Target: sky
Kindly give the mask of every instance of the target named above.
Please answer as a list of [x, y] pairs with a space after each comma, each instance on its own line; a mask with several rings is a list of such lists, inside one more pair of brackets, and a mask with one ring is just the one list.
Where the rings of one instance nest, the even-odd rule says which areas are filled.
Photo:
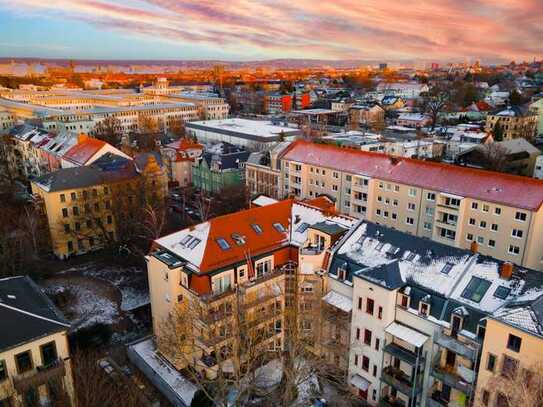
[[345, 59], [388, 61], [421, 60], [441, 62], [479, 59], [488, 63], [528, 60], [543, 58], [543, 0], [284, 0], [221, 0], [0, 0], [0, 57], [27, 57], [93, 59], [193, 59], [254, 60], [282, 58]]

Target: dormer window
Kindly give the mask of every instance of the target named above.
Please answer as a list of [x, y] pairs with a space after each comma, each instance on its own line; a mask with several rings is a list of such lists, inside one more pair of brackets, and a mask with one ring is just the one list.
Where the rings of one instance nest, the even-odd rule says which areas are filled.
[[222, 250], [228, 250], [230, 247], [229, 243], [223, 238], [217, 238], [216, 241], [219, 246]]
[[457, 314], [453, 314], [451, 317], [451, 336], [456, 337], [458, 333], [462, 330], [463, 324], [463, 318], [462, 316]]
[[286, 230], [282, 224], [280, 223], [274, 223], [273, 226], [277, 231], [281, 233], [285, 233], [286, 231]]
[[241, 235], [237, 233], [233, 233], [231, 236], [234, 241], [237, 245], [243, 245], [245, 244], [245, 240], [244, 236]]
[[262, 227], [260, 225], [256, 224], [251, 224], [252, 229], [258, 234], [262, 234]]
[[338, 279], [342, 280], [346, 280], [347, 278], [347, 271], [346, 266], [342, 266], [338, 267]]
[[426, 295], [426, 296], [422, 298], [419, 304], [419, 312], [422, 316], [426, 317], [429, 315], [430, 309], [430, 305], [431, 299], [430, 295]]

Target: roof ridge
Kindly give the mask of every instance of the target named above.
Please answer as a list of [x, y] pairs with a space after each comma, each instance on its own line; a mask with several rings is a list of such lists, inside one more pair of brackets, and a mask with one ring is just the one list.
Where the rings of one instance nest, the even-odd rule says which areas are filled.
[[23, 310], [19, 308], [8, 305], [2, 302], [0, 302], [0, 306], [14, 311], [40, 319], [63, 326], [69, 328], [71, 324], [68, 324], [49, 318], [27, 311]]

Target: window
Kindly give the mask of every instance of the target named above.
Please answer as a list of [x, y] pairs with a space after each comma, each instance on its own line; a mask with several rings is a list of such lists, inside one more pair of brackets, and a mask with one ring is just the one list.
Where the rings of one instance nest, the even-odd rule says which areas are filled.
[[432, 207], [426, 207], [425, 212], [426, 216], [432, 217], [434, 214], [434, 208]]
[[72, 192], [71, 195], [71, 200], [73, 201], [77, 200], [77, 194], [74, 192]]
[[478, 208], [478, 203], [476, 202], [472, 202], [471, 208], [474, 210], [477, 210]]
[[495, 247], [496, 242], [494, 241], [496, 240], [490, 239], [488, 242], [488, 246], [491, 247]]
[[217, 238], [216, 242], [222, 250], [228, 250], [230, 247], [229, 243], [223, 238]]
[[18, 373], [21, 374], [32, 369], [33, 368], [33, 364], [31, 355], [30, 351], [26, 351], [18, 354], [15, 357], [16, 364]]
[[64, 226], [64, 232], [67, 234], [69, 234], [71, 229], [70, 226], [70, 224], [66, 224], [62, 225]]
[[489, 405], [489, 401], [490, 395], [488, 391], [483, 389], [481, 399], [482, 397], [482, 403], [484, 406], [488, 406]]
[[401, 294], [401, 306], [407, 309], [409, 301], [409, 296], [405, 294]]
[[522, 222], [526, 221], [527, 217], [526, 213], [522, 212], [516, 212], [515, 217], [516, 220], [518, 221], [522, 221]]
[[494, 295], [494, 297], [504, 300], [507, 298], [511, 291], [512, 290], [508, 287], [503, 286], [499, 286], [495, 291], [493, 295]]
[[73, 210], [72, 211], [74, 216], [79, 216], [79, 208], [77, 207], [73, 207]]
[[65, 194], [60, 194], [60, 202], [64, 202], [62, 203], [66, 202], [66, 198]]
[[73, 243], [72, 241], [68, 241], [67, 244], [68, 253], [69, 252], [73, 252]]
[[413, 225], [414, 225], [414, 218], [408, 217], [406, 219], [406, 224]]
[[494, 214], [499, 216], [501, 213], [501, 208], [497, 207], [496, 207], [494, 211]]
[[358, 309], [361, 310], [362, 308], [362, 304], [363, 300], [362, 297], [359, 297], [358, 300]]
[[273, 226], [277, 231], [281, 233], [285, 233], [286, 231], [286, 230], [282, 224], [280, 223], [274, 223]]
[[484, 244], [484, 237], [480, 236], [477, 237], [477, 242], [480, 244]]
[[379, 351], [380, 345], [380, 340], [381, 339], [377, 338], [375, 340], [375, 350], [378, 351]]
[[[372, 373], [375, 378], [377, 375], [377, 366], [375, 365], [373, 365], [373, 373]], [[375, 390], [374, 391], [375, 393]]]
[[483, 221], [480, 221], [479, 227], [484, 229], [484, 227], [485, 229], [487, 225], [486, 221], [482, 220]]
[[520, 352], [521, 345], [522, 339], [516, 335], [510, 334], [509, 335], [507, 344], [507, 348], [516, 352]]
[[4, 360], [0, 360], [0, 382], [4, 381], [8, 377], [6, 363]]
[[471, 225], [475, 225], [476, 224], [476, 220], [474, 218], [470, 218], [469, 220], [469, 224]]
[[380, 305], [378, 308], [378, 319], [382, 319], [383, 309], [382, 305], [381, 307]]
[[369, 346], [371, 346], [372, 332], [370, 330], [366, 329], [365, 328], [364, 335], [364, 343]]
[[[256, 264], [256, 271], [257, 277], [260, 277], [271, 271], [271, 260], [267, 260]], [[306, 285], [306, 287], [302, 287], [302, 291], [308, 291], [308, 287], [312, 292], [312, 286], [307, 287]]]
[[359, 340], [360, 338], [360, 328], [356, 328], [356, 339]]
[[254, 233], [260, 234], [262, 233], [262, 229], [260, 225], [256, 224], [251, 224], [252, 229], [256, 232]]
[[486, 369], [489, 371], [494, 372], [496, 365], [496, 356], [488, 352], [487, 365]]
[[355, 366], [358, 366], [358, 362], [359, 358], [357, 354], [355, 354], [354, 361]]
[[409, 188], [408, 195], [412, 197], [415, 197], [416, 196], [416, 192], [417, 192], [415, 188]]
[[479, 303], [487, 291], [491, 284], [488, 280], [482, 279], [478, 277], [472, 277], [469, 283], [462, 293], [460, 297]]
[[408, 203], [408, 210], [411, 211], [415, 211], [416, 207], [417, 206], [413, 203]]
[[491, 230], [495, 232], [499, 231], [498, 230], [498, 225], [496, 224], [492, 224], [491, 226]]
[[434, 193], [429, 192], [428, 194], [427, 192], [427, 200], [430, 201], [435, 201], [436, 197], [436, 194]]
[[523, 237], [523, 231], [519, 229], [512, 229], [512, 231], [511, 236], [519, 239]]
[[398, 185], [394, 185], [394, 190], [395, 192], [399, 192], [400, 190], [400, 186]]
[[62, 212], [63, 218], [67, 218], [68, 216], [68, 209], [66, 208], [62, 208]]
[[41, 356], [42, 360], [42, 364], [45, 366], [49, 366], [56, 362], [58, 358], [56, 349], [55, 342], [50, 342], [46, 344], [45, 344], [40, 347]]
[[467, 241], [472, 241], [473, 239], [473, 234], [469, 233], [467, 233], [466, 238]]
[[370, 362], [368, 357], [367, 356], [363, 356], [362, 359], [362, 369], [365, 371], [369, 371], [369, 366]]
[[489, 205], [483, 204], [482, 209], [483, 212], [489, 212]]
[[512, 245], [510, 245], [508, 251], [510, 254], [514, 255], [518, 255], [520, 252], [520, 247]]
[[366, 301], [366, 313], [373, 315], [374, 309], [374, 300], [369, 298]]
[[519, 365], [518, 361], [505, 355], [503, 357], [503, 362], [501, 374], [504, 376], [509, 377], [515, 377], [516, 374], [518, 369], [518, 365]]
[[428, 314], [429, 308], [429, 304], [424, 302], [420, 302], [420, 307], [419, 311], [423, 316], [427, 316]]

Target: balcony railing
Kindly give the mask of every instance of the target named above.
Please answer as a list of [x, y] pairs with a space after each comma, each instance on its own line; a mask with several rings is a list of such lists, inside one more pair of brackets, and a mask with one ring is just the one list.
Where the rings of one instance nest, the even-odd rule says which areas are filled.
[[65, 376], [65, 365], [63, 359], [59, 359], [46, 366], [39, 366], [38, 368], [28, 372], [23, 373], [13, 378], [13, 383], [15, 388], [19, 393], [23, 393], [29, 389], [34, 388], [47, 383], [53, 379]]
[[[417, 354], [398, 345], [394, 343], [388, 343], [384, 348], [384, 352], [385, 352], [413, 366], [417, 365]], [[418, 361], [419, 364], [423, 364], [424, 360], [423, 356], [419, 356]]]
[[392, 387], [409, 397], [411, 397], [414, 386], [415, 388], [415, 392], [418, 393], [422, 390], [420, 386], [415, 386], [408, 375], [402, 371], [391, 366], [387, 366], [382, 372], [381, 380]]
[[301, 255], [319, 255], [324, 252], [324, 248], [316, 247], [305, 247], [300, 250]]
[[472, 390], [472, 385], [464, 380], [458, 375], [454, 372], [452, 368], [446, 367], [442, 367], [438, 365], [434, 365], [431, 374], [433, 377], [445, 384], [462, 392], [467, 395], [471, 394]]
[[464, 357], [472, 361], [474, 361], [477, 355], [477, 351], [472, 347], [451, 336], [445, 335], [444, 333], [440, 333], [437, 337], [436, 343], [440, 346], [444, 348], [452, 351], [459, 355]]

